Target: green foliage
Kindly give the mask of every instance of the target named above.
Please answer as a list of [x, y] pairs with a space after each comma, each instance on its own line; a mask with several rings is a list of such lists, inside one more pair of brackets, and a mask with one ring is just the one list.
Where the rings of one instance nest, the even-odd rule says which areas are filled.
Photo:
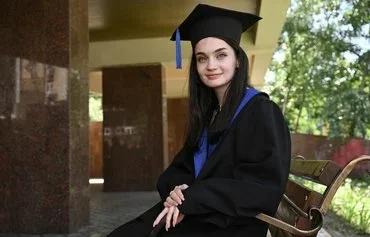
[[[357, 137], [355, 136], [366, 137], [367, 129], [366, 125], [370, 124], [370, 101], [368, 98], [369, 92], [362, 89], [358, 89], [348, 88], [348, 90], [343, 90], [339, 96], [334, 96], [327, 99], [325, 109], [323, 113], [327, 120], [331, 129], [331, 135], [335, 137], [339, 137], [343, 134], [348, 134], [349, 137]], [[364, 116], [358, 116], [358, 111], [362, 111]], [[329, 109], [334, 106], [336, 110]]]
[[[370, 43], [369, 39], [370, 27], [370, 1], [356, 0], [349, 1], [329, 0], [293, 0], [274, 56], [269, 72], [276, 77], [267, 84], [267, 89], [272, 97], [281, 107], [291, 130], [299, 133], [321, 134], [324, 126], [329, 127], [329, 136], [344, 138], [355, 137], [370, 138], [370, 75], [369, 71], [370, 53]], [[362, 42], [369, 42], [365, 46]]]
[[370, 179], [362, 181], [358, 181], [347, 179], [342, 187], [338, 191], [330, 207], [333, 211], [347, 220], [354, 226], [358, 229], [366, 233], [370, 233], [370, 190], [368, 187], [370, 183]]
[[102, 101], [102, 95], [96, 93], [90, 92], [89, 95], [89, 115], [90, 121], [103, 121]]

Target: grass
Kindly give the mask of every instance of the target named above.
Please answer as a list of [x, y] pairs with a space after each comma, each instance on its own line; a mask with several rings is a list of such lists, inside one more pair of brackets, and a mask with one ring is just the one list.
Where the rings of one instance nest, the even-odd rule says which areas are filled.
[[[361, 232], [370, 234], [370, 188], [369, 190], [370, 182], [370, 176], [359, 179], [351, 179], [347, 178], [342, 186], [338, 190], [333, 199], [329, 208], [332, 211], [337, 215], [341, 217], [351, 225], [355, 229]], [[321, 193], [325, 190], [325, 186], [312, 182], [294, 177], [290, 177], [294, 180], [312, 189]]]
[[342, 217], [351, 223], [351, 225], [360, 230], [366, 233], [370, 233], [370, 191], [369, 187], [370, 181], [370, 177], [359, 180], [346, 179], [343, 185], [339, 189], [332, 202], [330, 208], [338, 215]]
[[359, 230], [354, 228], [353, 225], [343, 218], [343, 217], [339, 216], [329, 209], [325, 216], [324, 225], [325, 230], [332, 236], [335, 237], [370, 237], [370, 234], [367, 234], [362, 231]]

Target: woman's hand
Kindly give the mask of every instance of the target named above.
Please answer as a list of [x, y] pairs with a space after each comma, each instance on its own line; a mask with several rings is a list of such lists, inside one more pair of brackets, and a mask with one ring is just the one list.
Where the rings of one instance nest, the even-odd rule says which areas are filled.
[[165, 203], [164, 201], [164, 206], [168, 208], [172, 206], [177, 206], [182, 204], [183, 203], [181, 202], [185, 200], [182, 191], [183, 190], [187, 189], [189, 187], [187, 184], [184, 184], [177, 186], [170, 192], [168, 198], [167, 196]]
[[172, 226], [174, 227], [183, 220], [185, 216], [181, 213], [180, 213], [179, 209], [175, 206], [170, 206], [172, 207], [165, 207], [163, 210], [157, 217], [153, 223], [153, 227], [154, 227], [159, 224], [159, 223], [166, 215], [166, 223], [165, 228], [167, 232], [170, 227], [171, 227], [171, 223], [172, 221]]
[[186, 183], [181, 185], [177, 186], [172, 190], [164, 203], [165, 208], [162, 211], [157, 217], [153, 223], [153, 227], [159, 224], [164, 217], [166, 216], [166, 223], [165, 227], [167, 232], [170, 227], [171, 227], [171, 221], [172, 223], [173, 228], [174, 227], [183, 220], [185, 216], [181, 213], [180, 212], [177, 206], [182, 204], [182, 200], [183, 202], [185, 200], [182, 191], [183, 190], [187, 189], [189, 187]]

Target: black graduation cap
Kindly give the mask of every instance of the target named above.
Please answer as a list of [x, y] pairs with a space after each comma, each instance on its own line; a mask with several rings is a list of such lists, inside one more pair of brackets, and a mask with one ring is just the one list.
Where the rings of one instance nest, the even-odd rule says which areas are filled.
[[176, 58], [177, 68], [181, 68], [181, 52], [180, 41], [191, 41], [192, 47], [194, 47], [199, 40], [208, 37], [216, 37], [233, 42], [238, 45], [239, 45], [242, 33], [262, 18], [253, 14], [226, 9], [203, 4], [198, 4], [185, 20], [183, 21], [172, 35], [171, 40], [176, 42]]

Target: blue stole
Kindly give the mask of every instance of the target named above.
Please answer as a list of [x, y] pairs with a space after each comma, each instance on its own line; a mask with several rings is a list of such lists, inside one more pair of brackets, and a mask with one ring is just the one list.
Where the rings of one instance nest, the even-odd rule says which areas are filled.
[[[213, 144], [208, 144], [208, 139], [207, 137], [208, 133], [207, 129], [205, 129], [202, 134], [198, 145], [199, 149], [198, 150], [194, 152], [194, 159], [195, 177], [197, 177], [198, 176], [208, 157], [213, 152], [217, 145], [217, 143]], [[233, 117], [231, 121], [230, 126], [239, 113], [249, 101], [251, 99], [256, 95], [260, 93], [259, 91], [253, 88], [248, 88], [250, 89], [246, 89], [246, 92]]]

